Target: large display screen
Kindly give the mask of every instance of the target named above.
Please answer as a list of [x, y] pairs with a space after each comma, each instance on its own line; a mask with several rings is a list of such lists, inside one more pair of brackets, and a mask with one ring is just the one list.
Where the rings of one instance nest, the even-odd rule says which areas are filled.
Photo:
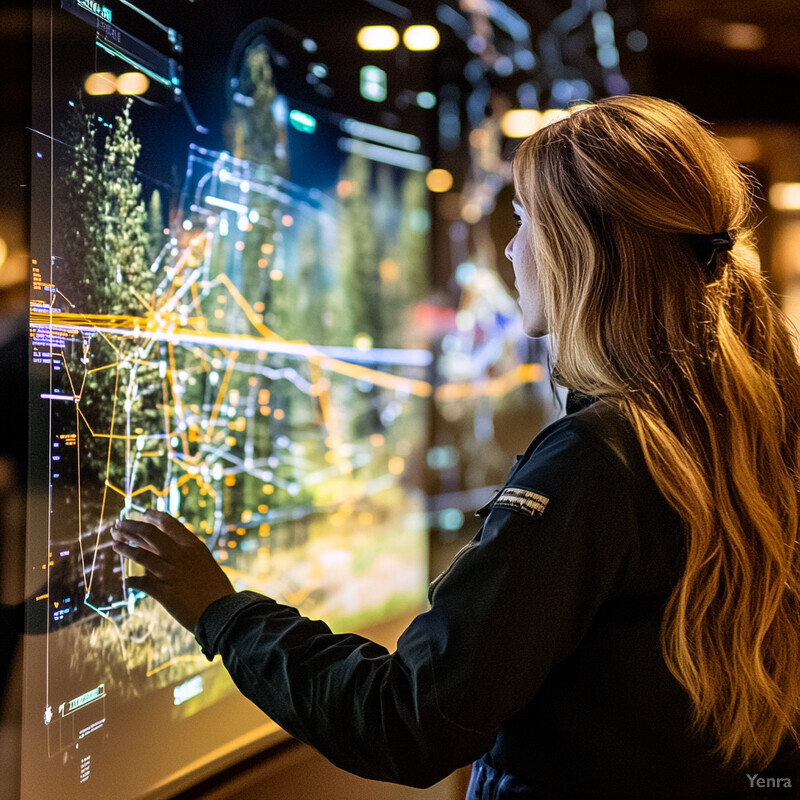
[[424, 457], [431, 356], [408, 323], [426, 290], [429, 219], [425, 186], [425, 137], [379, 115], [386, 73], [371, 63], [353, 63], [344, 77], [322, 23], [310, 24], [322, 4], [297, 2], [291, 12], [251, 3], [62, 0], [36, 8], [34, 116], [32, 153], [31, 444], [27, 588], [32, 601], [25, 641], [22, 799], [163, 797], [265, 741], [277, 728], [236, 693], [220, 662], [207, 663], [194, 642], [154, 601], [126, 585], [131, 567], [111, 550], [109, 532], [116, 519], [153, 506], [178, 516], [206, 543], [239, 589], [256, 589], [340, 630], [360, 628], [420, 605], [428, 580], [424, 503], [409, 468]]

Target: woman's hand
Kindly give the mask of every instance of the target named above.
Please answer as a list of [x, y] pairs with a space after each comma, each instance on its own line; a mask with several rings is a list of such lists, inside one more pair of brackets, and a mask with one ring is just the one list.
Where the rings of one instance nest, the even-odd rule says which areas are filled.
[[113, 549], [119, 554], [134, 561], [145, 569], [145, 575], [125, 579], [128, 586], [144, 592], [158, 601], [183, 626], [193, 632], [201, 615], [213, 601], [236, 592], [229, 579], [221, 569], [204, 543], [173, 517], [163, 512], [147, 510], [140, 521], [119, 520], [112, 529]]

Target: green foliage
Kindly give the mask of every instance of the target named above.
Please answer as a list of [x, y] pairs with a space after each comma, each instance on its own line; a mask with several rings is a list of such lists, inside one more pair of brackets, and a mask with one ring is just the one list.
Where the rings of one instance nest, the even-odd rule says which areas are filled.
[[[142, 146], [133, 133], [129, 99], [113, 121], [110, 134], [98, 145], [99, 134], [93, 116], [87, 112], [80, 97], [73, 105], [64, 127], [64, 138], [68, 148], [66, 162], [60, 170], [57, 203], [62, 229], [61, 235], [65, 275], [60, 276], [59, 284], [69, 287], [68, 295], [76, 310], [86, 314], [146, 315], [156, 279], [149, 267], [148, 250], [154, 243], [135, 165]], [[137, 430], [155, 431], [159, 429], [160, 382], [156, 368], [135, 339], [121, 338], [114, 347], [100, 334], [85, 338], [80, 361], [68, 364], [71, 373], [88, 370], [82, 392], [85, 432], [80, 458], [84, 482], [94, 488], [93, 496], [84, 496], [85, 525], [92, 524], [92, 516], [98, 511], [103, 497], [95, 489], [107, 483], [121, 490], [130, 485], [141, 468], [131, 451]], [[160, 198], [154, 200], [151, 216], [161, 216]], [[138, 387], [157, 387], [159, 391], [143, 391]]]
[[154, 277], [148, 268], [147, 252], [150, 246], [147, 213], [142, 197], [142, 188], [136, 173], [136, 161], [142, 146], [133, 133], [130, 111], [132, 102], [129, 98], [113, 122], [111, 134], [102, 142], [104, 151], [101, 159], [97, 145], [98, 133], [93, 114], [88, 114], [80, 97], [72, 106], [64, 127], [64, 140], [68, 147], [67, 159], [60, 172], [60, 194], [57, 198], [61, 221], [61, 237], [69, 284], [73, 289], [70, 301], [84, 313], [117, 314], [142, 314], [146, 307], [136, 295], [146, 298], [154, 289]]
[[114, 286], [109, 298], [110, 306], [105, 313], [120, 314], [140, 314], [146, 310], [145, 299], [154, 288], [154, 280], [147, 263], [147, 252], [149, 240], [145, 205], [141, 197], [142, 188], [136, 174], [136, 162], [142, 146], [133, 133], [130, 112], [132, 100], [128, 99], [115, 121], [107, 143], [103, 161], [103, 176], [105, 183], [104, 201], [105, 236], [104, 240], [106, 265], [115, 277]]
[[360, 333], [371, 335], [374, 345], [381, 346], [383, 342], [383, 322], [381, 314], [381, 285], [377, 262], [378, 247], [369, 192], [370, 173], [369, 162], [362, 156], [351, 153], [346, 163], [343, 176], [352, 186], [352, 192], [341, 200], [340, 222], [341, 306], [338, 310], [338, 327], [343, 335], [339, 343], [352, 345], [355, 336]]
[[61, 196], [58, 202], [61, 244], [64, 261], [71, 280], [66, 281], [71, 288], [69, 300], [77, 307], [85, 309], [102, 307], [106, 298], [108, 278], [105, 263], [104, 237], [105, 233], [104, 213], [106, 188], [100, 167], [97, 145], [97, 131], [93, 116], [86, 111], [80, 95], [77, 101], [72, 105], [63, 129], [63, 137], [68, 148], [67, 160], [60, 172], [60, 184]]

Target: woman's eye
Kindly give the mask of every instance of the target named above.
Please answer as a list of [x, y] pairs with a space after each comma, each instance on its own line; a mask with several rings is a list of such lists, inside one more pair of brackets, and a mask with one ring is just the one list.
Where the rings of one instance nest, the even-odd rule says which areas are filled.
[[522, 221], [521, 216], [515, 213], [511, 215], [514, 219], [515, 225], [517, 228], [521, 227]]

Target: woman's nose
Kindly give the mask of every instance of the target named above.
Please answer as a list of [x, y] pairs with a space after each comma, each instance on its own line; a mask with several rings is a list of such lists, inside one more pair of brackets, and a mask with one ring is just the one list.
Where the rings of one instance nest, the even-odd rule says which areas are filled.
[[516, 234], [508, 243], [505, 248], [504, 252], [506, 257], [509, 261], [513, 262], [512, 254], [513, 250], [513, 244]]

